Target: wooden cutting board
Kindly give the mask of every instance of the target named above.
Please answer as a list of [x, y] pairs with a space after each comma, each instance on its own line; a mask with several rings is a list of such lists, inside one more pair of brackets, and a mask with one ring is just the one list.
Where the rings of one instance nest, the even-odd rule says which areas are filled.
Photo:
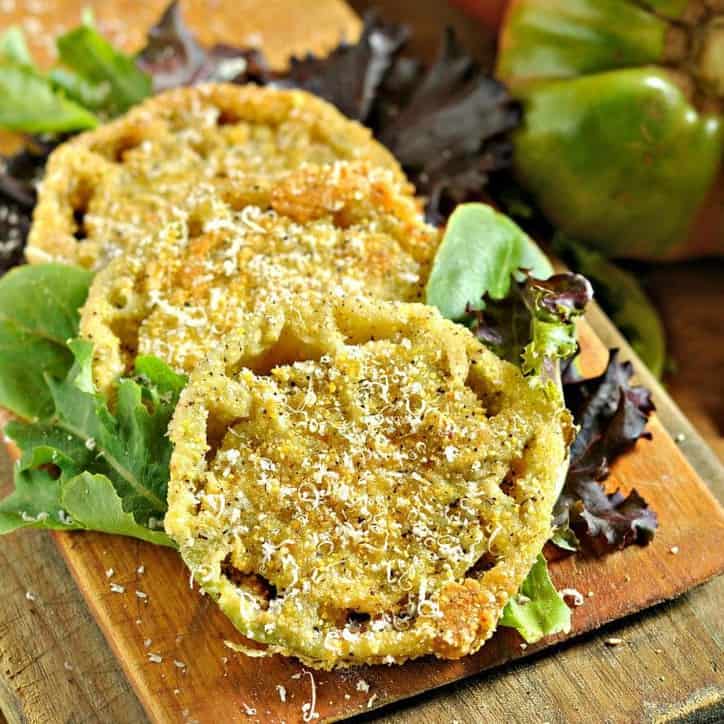
[[[224, 640], [239, 640], [233, 628], [209, 600], [189, 589], [187, 575], [175, 553], [133, 541], [94, 534], [57, 534], [56, 540], [88, 603], [150, 717], [156, 721], [303, 721], [309, 718], [313, 689], [320, 720], [340, 718], [415, 694], [544, 648], [561, 639], [550, 640], [523, 651], [514, 632], [502, 631], [476, 656], [450, 663], [423, 660], [400, 668], [379, 667], [332, 674], [308, 672], [293, 661], [280, 659], [250, 659], [225, 647]], [[627, 489], [634, 485], [652, 502], [660, 517], [661, 529], [653, 544], [644, 549], [632, 548], [603, 559], [569, 558], [554, 562], [551, 570], [559, 587], [573, 587], [586, 594], [584, 605], [574, 610], [574, 626], [571, 637], [659, 601], [671, 598], [724, 569], [724, 547], [713, 544], [724, 539], [724, 514], [656, 418], [651, 425], [655, 440], [641, 443], [634, 452], [617, 465], [611, 484]], [[605, 363], [606, 351], [588, 327], [581, 328], [586, 370], [596, 373]], [[112, 592], [111, 585], [123, 587], [123, 592]], [[145, 8], [162, 4], [150, 1]], [[280, 3], [264, 3], [278, 8]]]
[[[617, 463], [610, 484], [626, 491], [635, 486], [659, 513], [660, 528], [653, 542], [644, 548], [634, 547], [598, 559], [582, 555], [562, 558], [551, 563], [551, 573], [558, 588], [574, 588], [584, 594], [584, 604], [574, 609], [571, 635], [550, 638], [524, 650], [515, 632], [503, 629], [476, 655], [452, 663], [426, 659], [399, 667], [366, 667], [349, 671], [316, 673], [284, 657], [251, 658], [228, 649], [224, 642], [242, 640], [213, 602], [189, 587], [188, 573], [175, 552], [127, 539], [90, 533], [55, 534], [55, 540], [80, 588], [151, 719], [158, 722], [256, 720], [268, 723], [308, 721], [313, 701], [320, 721], [331, 721], [378, 707], [530, 654], [677, 595], [724, 570], [724, 512], [655, 416], [650, 423], [653, 441], [641, 441], [635, 450]], [[585, 323], [580, 328], [585, 373], [598, 373], [606, 363], [607, 350]]]

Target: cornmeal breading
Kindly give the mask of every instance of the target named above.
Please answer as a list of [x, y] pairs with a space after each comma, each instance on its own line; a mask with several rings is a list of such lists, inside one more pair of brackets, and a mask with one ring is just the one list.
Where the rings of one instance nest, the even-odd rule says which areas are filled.
[[326, 669], [363, 663], [397, 662], [427, 654], [453, 659], [474, 652], [489, 638], [508, 599], [515, 594], [549, 535], [552, 508], [570, 434], [570, 418], [558, 396], [526, 380], [517, 368], [486, 350], [466, 328], [444, 320], [429, 306], [350, 298], [332, 300], [322, 309], [309, 302], [288, 306], [261, 346], [258, 330], [245, 330], [218, 356], [195, 368], [169, 428], [174, 445], [166, 526], [199, 585], [215, 598], [243, 635], [266, 646], [268, 652], [296, 656], [309, 665]]
[[97, 275], [82, 313], [81, 334], [94, 342], [94, 379], [105, 392], [117, 377], [130, 369], [136, 354], [156, 354], [180, 371], [189, 371], [231, 332], [248, 324], [250, 316], [275, 316], [277, 304], [303, 293], [320, 298], [344, 294], [365, 294], [384, 299], [419, 300], [440, 233], [424, 223], [414, 200], [406, 194], [393, 172], [363, 163], [338, 162], [328, 166], [307, 166], [286, 176], [271, 189], [246, 194], [244, 187], [237, 190], [230, 206], [215, 195], [199, 192], [187, 200], [188, 211], [155, 235], [147, 236]]
[[372, 138], [369, 130], [341, 115], [333, 106], [305, 92], [225, 84], [212, 84], [170, 91], [149, 99], [115, 121], [67, 141], [50, 156], [41, 188], [28, 241], [27, 258], [32, 263], [56, 260], [95, 269], [104, 267], [114, 256], [183, 210], [190, 192], [204, 184], [223, 193], [242, 187], [247, 194], [259, 186], [260, 194], [279, 177], [305, 163], [324, 164], [339, 160], [365, 160], [390, 170], [402, 184], [404, 177], [392, 155]]

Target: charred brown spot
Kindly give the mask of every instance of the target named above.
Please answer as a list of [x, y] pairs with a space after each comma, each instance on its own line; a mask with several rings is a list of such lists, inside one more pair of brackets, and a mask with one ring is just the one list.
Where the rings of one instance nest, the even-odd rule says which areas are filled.
[[497, 563], [497, 558], [492, 553], [486, 552], [468, 570], [466, 573], [466, 577], [473, 578], [479, 578], [487, 571], [493, 568]]
[[[525, 474], [525, 458], [517, 458], [510, 462], [510, 468], [503, 479], [500, 484], [500, 488], [503, 493], [519, 502], [518, 498], [520, 493], [518, 490], [517, 485], [519, 478]], [[525, 446], [526, 452], [530, 444], [530, 440]]]
[[125, 316], [118, 316], [109, 321], [109, 326], [112, 332], [119, 341], [119, 349], [126, 369], [131, 371], [137, 352], [139, 343], [138, 336], [138, 324], [136, 320]]
[[240, 120], [240, 116], [237, 110], [235, 110], [230, 108], [220, 109], [220, 111], [216, 122], [217, 126], [236, 125]]
[[346, 620], [350, 629], [355, 632], [361, 632], [366, 630], [371, 619], [370, 614], [353, 610], [347, 610]]
[[516, 481], [516, 476], [515, 472], [511, 468], [506, 474], [504, 478], [500, 484], [500, 489], [505, 495], [510, 496], [514, 489]]
[[[140, 146], [144, 139], [141, 134], [137, 129], [130, 129], [130, 131], [117, 139], [107, 150], [105, 155], [112, 161], [119, 164], [124, 163], [126, 154]], [[96, 149], [99, 153], [103, 153], [104, 149]]]
[[87, 231], [85, 225], [85, 219], [86, 209], [74, 209], [73, 214], [75, 231], [74, 232], [74, 236], [79, 242], [87, 238]]
[[267, 607], [270, 601], [277, 597], [277, 589], [269, 580], [256, 573], [245, 573], [234, 566], [231, 560], [231, 555], [228, 555], [221, 565], [221, 571], [223, 575], [237, 587], [249, 591], [255, 596], [263, 602], [263, 608]]
[[93, 192], [90, 179], [81, 178], [71, 193], [70, 204], [73, 216], [73, 235], [77, 241], [81, 241], [87, 238], [88, 234], [86, 226], [86, 217]]

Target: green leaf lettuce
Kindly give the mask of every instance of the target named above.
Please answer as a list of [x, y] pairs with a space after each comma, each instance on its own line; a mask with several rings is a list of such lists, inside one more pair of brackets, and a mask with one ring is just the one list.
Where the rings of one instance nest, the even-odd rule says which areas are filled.
[[15, 131], [29, 133], [64, 133], [89, 129], [97, 126], [100, 121], [98, 114], [105, 118], [121, 114], [151, 94], [151, 78], [137, 66], [134, 58], [114, 48], [92, 25], [86, 23], [59, 37], [56, 43], [61, 64], [44, 74], [35, 64], [20, 29], [13, 26], [0, 36], [0, 127]]
[[133, 58], [117, 50], [99, 33], [91, 26], [84, 24], [59, 37], [56, 42], [60, 58], [66, 68], [75, 72], [80, 79], [91, 85], [109, 87], [107, 109], [113, 116], [122, 113], [151, 94], [152, 90], [150, 77], [138, 68]]
[[13, 131], [31, 133], [59, 133], [94, 128], [99, 121], [92, 113], [55, 90], [50, 80], [29, 66], [14, 63], [0, 62], [0, 127]]
[[427, 303], [438, 308], [444, 317], [456, 321], [463, 319], [470, 309], [481, 309], [484, 296], [498, 300], [507, 297], [513, 275], [520, 269], [529, 269], [536, 277], [545, 278], [553, 272], [550, 263], [529, 237], [510, 219], [489, 206], [478, 203], [460, 204], [449, 218], [443, 239], [437, 252], [426, 288]]
[[507, 603], [500, 621], [500, 625], [516, 629], [528, 644], [534, 643], [546, 636], [562, 632], [569, 633], [571, 625], [571, 613], [567, 605], [552, 583], [544, 556], [540, 554], [516, 596]]
[[15, 469], [15, 491], [0, 502], [0, 533], [23, 527], [97, 530], [128, 535], [162, 544], [171, 545], [161, 528], [165, 511], [171, 444], [165, 432], [186, 379], [154, 357], [138, 357], [133, 379], [121, 379], [115, 392], [113, 408], [92, 386], [92, 344], [84, 340], [66, 340], [78, 332], [78, 308], [86, 298], [90, 273], [62, 265], [20, 267], [0, 281], [0, 392], [0, 404], [26, 419], [9, 422], [5, 434], [17, 444], [23, 454]]
[[54, 406], [51, 391], [46, 381], [46, 376], [60, 380], [67, 375], [74, 363], [74, 356], [66, 341], [78, 334], [79, 309], [85, 301], [93, 274], [87, 270], [58, 264], [19, 266], [5, 275], [0, 282], [0, 406], [27, 420], [44, 419], [53, 414]]

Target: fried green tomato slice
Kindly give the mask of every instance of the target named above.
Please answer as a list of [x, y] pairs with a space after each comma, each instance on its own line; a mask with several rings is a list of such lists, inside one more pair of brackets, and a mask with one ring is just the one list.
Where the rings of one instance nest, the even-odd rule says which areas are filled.
[[264, 194], [256, 191], [249, 197], [239, 188], [231, 205], [203, 192], [187, 202], [191, 211], [145, 239], [96, 275], [81, 315], [80, 333], [94, 343], [94, 379], [99, 388], [106, 393], [119, 376], [130, 371], [137, 353], [157, 355], [180, 372], [188, 372], [211, 352], [227, 334], [251, 324], [256, 316], [274, 317], [281, 304], [302, 294], [319, 299], [346, 294], [363, 294], [386, 299], [417, 300], [422, 296], [425, 277], [439, 240], [439, 232], [424, 223], [414, 199], [406, 194], [391, 172], [368, 164], [339, 162], [325, 166], [307, 166], [289, 175]]
[[490, 353], [465, 327], [446, 321], [430, 306], [345, 298], [318, 309], [311, 303], [288, 308], [283, 325], [249, 334], [194, 371], [169, 427], [174, 448], [165, 525], [201, 588], [213, 596], [241, 633], [273, 653], [295, 656], [310, 666], [328, 669], [366, 663], [393, 663], [428, 654], [453, 659], [475, 652], [492, 634], [505, 603], [515, 594], [549, 535], [557, 482], [566, 456], [571, 421], [556, 392], [532, 385], [517, 368]]
[[241, 186], [249, 190], [270, 185], [279, 177], [305, 163], [324, 164], [337, 160], [364, 161], [390, 169], [402, 183], [403, 175], [391, 154], [372, 138], [368, 129], [347, 119], [332, 106], [307, 92], [225, 84], [212, 84], [169, 91], [146, 101], [115, 121], [67, 141], [51, 155], [39, 193], [26, 254], [31, 264], [53, 260], [99, 269], [135, 241], [148, 235], [184, 208], [190, 192], [203, 185], [223, 191]]

